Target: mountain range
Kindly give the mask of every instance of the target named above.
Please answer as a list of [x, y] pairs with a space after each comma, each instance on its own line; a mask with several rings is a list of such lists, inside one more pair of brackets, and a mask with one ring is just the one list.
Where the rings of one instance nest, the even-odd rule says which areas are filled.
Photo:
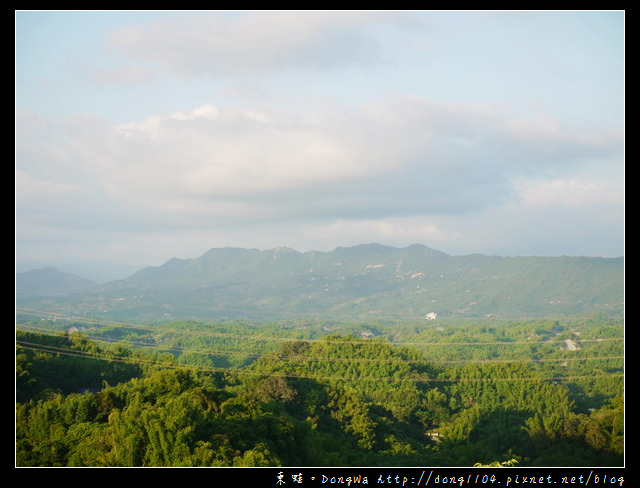
[[81, 279], [70, 281], [68, 274], [59, 272], [59, 278], [72, 286], [54, 285], [51, 269], [17, 274], [17, 307], [77, 316], [103, 317], [117, 320], [214, 319], [234, 319], [267, 320], [300, 318], [349, 319], [358, 320], [376, 318], [431, 320], [446, 317], [496, 317], [509, 318], [561, 316], [594, 311], [622, 313], [624, 305], [624, 258], [516, 256], [506, 257], [479, 255], [452, 256], [419, 244], [398, 248], [376, 244], [365, 244], [351, 247], [340, 247], [330, 252], [298, 252], [287, 247], [267, 250], [236, 248], [213, 248], [197, 258], [187, 259], [172, 258], [160, 266], [143, 268], [128, 278], [98, 285]]

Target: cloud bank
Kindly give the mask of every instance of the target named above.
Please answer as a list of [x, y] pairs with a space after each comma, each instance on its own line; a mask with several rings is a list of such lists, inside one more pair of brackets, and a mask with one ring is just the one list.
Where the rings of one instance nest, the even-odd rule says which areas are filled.
[[[419, 242], [450, 253], [622, 255], [624, 224], [624, 139], [619, 120], [611, 124], [585, 117], [607, 99], [606, 122], [618, 112], [619, 94], [601, 88], [617, 86], [616, 63], [604, 42], [589, 51], [584, 43], [591, 31], [577, 21], [561, 31], [559, 17], [543, 25], [544, 15], [518, 16], [462, 15], [457, 23], [409, 12], [212, 12], [162, 17], [151, 21], [108, 24], [90, 58], [67, 62], [86, 53], [67, 50], [57, 88], [72, 74], [57, 117], [16, 105], [16, 248], [21, 260], [45, 255], [71, 259], [76, 255], [156, 265], [172, 256], [191, 257], [217, 246], [272, 247], [284, 245], [304, 251], [371, 242], [403, 246]], [[29, 78], [39, 64], [24, 62], [21, 79], [41, 88], [50, 77]], [[608, 72], [584, 78], [583, 62], [596, 63]], [[524, 67], [523, 52], [536, 62], [524, 74], [509, 67]], [[548, 109], [561, 98], [559, 106], [579, 119]], [[519, 32], [532, 36], [504, 42]], [[542, 82], [523, 80], [538, 73]], [[450, 33], [448, 24], [463, 29]], [[586, 51], [599, 58], [588, 61]], [[586, 81], [572, 88], [574, 79]]]
[[[595, 201], [620, 206], [620, 195], [598, 183], [569, 176], [586, 165], [595, 165], [620, 157], [623, 141], [606, 135], [574, 135], [545, 120], [519, 120], [492, 108], [449, 106], [414, 97], [400, 97], [356, 110], [327, 110], [310, 113], [283, 113], [277, 110], [259, 111], [221, 110], [208, 103], [185, 113], [162, 114], [124, 124], [110, 125], [104, 121], [73, 118], [50, 128], [31, 113], [18, 118], [21, 141], [17, 149], [24, 162], [36, 152], [31, 165], [23, 164], [18, 172], [20, 191], [17, 198], [25, 209], [32, 198], [56, 207], [64, 206], [64, 196], [101, 216], [107, 207], [125, 212], [103, 223], [117, 227], [124, 225], [149, 226], [185, 226], [238, 225], [243, 222], [315, 221], [356, 222], [373, 222], [378, 229], [390, 226], [398, 236], [404, 232], [386, 219], [474, 214], [507, 204], [519, 204], [525, 207], [573, 207]], [[538, 185], [519, 186], [515, 183], [534, 177], [540, 180]], [[425, 235], [439, 236], [433, 225], [427, 225]], [[88, 225], [78, 218], [77, 226]]]

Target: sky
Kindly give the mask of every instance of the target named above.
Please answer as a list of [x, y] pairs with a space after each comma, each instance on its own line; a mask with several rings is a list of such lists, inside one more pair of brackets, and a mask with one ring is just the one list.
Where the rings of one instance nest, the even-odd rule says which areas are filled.
[[624, 11], [15, 11], [15, 237], [17, 270], [45, 264], [60, 267], [95, 262], [158, 266], [173, 257], [194, 258], [215, 247], [272, 248], [286, 246], [302, 252], [375, 242], [398, 247], [419, 243], [449, 254], [624, 256]]

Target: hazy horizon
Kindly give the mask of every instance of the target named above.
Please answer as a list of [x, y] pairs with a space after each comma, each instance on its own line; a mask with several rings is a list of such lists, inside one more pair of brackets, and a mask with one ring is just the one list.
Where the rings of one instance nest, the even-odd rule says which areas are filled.
[[[143, 268], [161, 266], [172, 259], [197, 259], [207, 252], [214, 249], [224, 249], [220, 248], [211, 248], [197, 255], [191, 256], [169, 256], [160, 263], [152, 264], [117, 262], [84, 261], [51, 263], [41, 262], [16, 262], [16, 273], [35, 271], [48, 267], [53, 267], [62, 272], [71, 273], [83, 278], [89, 279], [99, 283], [126, 278]], [[363, 243], [350, 246], [338, 246], [331, 249], [322, 250], [318, 249], [301, 250], [292, 248], [288, 246], [279, 246], [271, 248], [259, 248], [247, 246], [229, 246], [227, 247], [249, 250], [256, 249], [260, 251], [274, 251], [280, 248], [287, 248], [302, 254], [315, 252], [330, 253], [340, 248], [373, 245], [387, 246], [400, 249], [417, 245], [424, 246], [454, 257], [472, 254], [484, 254], [478, 253], [449, 254], [443, 251], [421, 243], [414, 243], [407, 246], [391, 246], [379, 243]], [[616, 256], [595, 256], [577, 255], [573, 256], [567, 255], [499, 255], [495, 254], [486, 256], [503, 257], [521, 257], [525, 256], [546, 257], [559, 257], [563, 256], [578, 257], [608, 258], [609, 259], [624, 258], [624, 255]]]

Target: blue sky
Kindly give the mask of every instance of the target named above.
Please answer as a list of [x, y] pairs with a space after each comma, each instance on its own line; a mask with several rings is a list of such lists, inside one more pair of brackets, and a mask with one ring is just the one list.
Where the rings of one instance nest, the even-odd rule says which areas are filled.
[[324, 250], [367, 242], [404, 246], [418, 242], [451, 254], [479, 253], [502, 255], [624, 255], [624, 12], [616, 11], [311, 11], [132, 11], [16, 11], [16, 257], [18, 268], [96, 261], [156, 266], [172, 257], [196, 257], [212, 247], [232, 246], [266, 248], [289, 246], [301, 251]]

